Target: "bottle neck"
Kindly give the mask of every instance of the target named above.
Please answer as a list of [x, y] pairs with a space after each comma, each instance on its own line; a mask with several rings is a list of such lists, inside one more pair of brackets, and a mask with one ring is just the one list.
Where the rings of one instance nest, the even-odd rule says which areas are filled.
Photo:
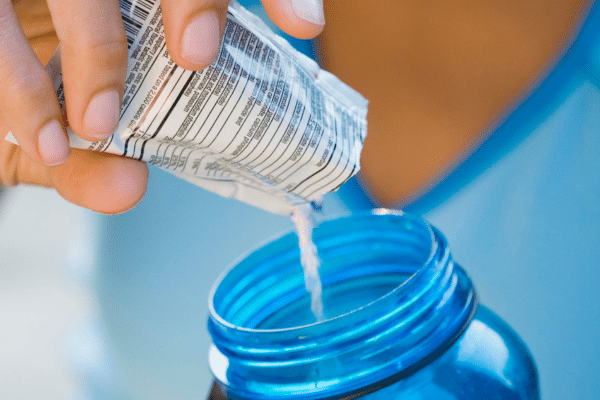
[[465, 328], [474, 311], [476, 301], [472, 283], [461, 268], [455, 265], [443, 235], [420, 219], [397, 211], [380, 210], [374, 213], [358, 215], [324, 222], [312, 234], [322, 262], [320, 270], [323, 287], [326, 321], [311, 323], [295, 234], [288, 234], [251, 253], [232, 268], [213, 289], [210, 300], [209, 330], [213, 338], [209, 359], [210, 366], [217, 380], [226, 387], [229, 398], [254, 399], [283, 399], [293, 395], [298, 399], [342, 397], [390, 383], [425, 365], [452, 344]]

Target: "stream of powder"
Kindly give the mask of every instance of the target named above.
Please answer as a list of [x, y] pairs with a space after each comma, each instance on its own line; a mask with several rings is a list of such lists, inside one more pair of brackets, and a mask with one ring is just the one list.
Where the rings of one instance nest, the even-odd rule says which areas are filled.
[[325, 319], [324, 314], [322, 296], [322, 285], [318, 269], [321, 262], [318, 256], [317, 249], [312, 240], [312, 232], [314, 224], [313, 220], [311, 204], [304, 204], [294, 208], [291, 219], [295, 225], [299, 241], [300, 255], [301, 264], [304, 272], [304, 276], [305, 286], [311, 297], [311, 310], [318, 322]]

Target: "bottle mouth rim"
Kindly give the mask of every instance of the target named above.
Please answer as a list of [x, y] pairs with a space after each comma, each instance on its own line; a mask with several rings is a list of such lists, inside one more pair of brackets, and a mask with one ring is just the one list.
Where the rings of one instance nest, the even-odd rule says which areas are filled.
[[430, 224], [418, 217], [399, 210], [377, 208], [369, 212], [333, 218], [323, 222], [342, 222], [347, 219], [365, 218], [383, 216], [391, 216], [403, 218], [407, 222], [420, 225], [421, 228], [426, 229], [430, 246], [429, 253], [420, 266], [401, 283], [383, 295], [358, 307], [335, 316], [326, 318], [320, 321], [289, 327], [268, 329], [242, 326], [232, 323], [220, 315], [215, 307], [214, 302], [217, 292], [233, 270], [255, 253], [287, 237], [294, 236], [295, 232], [287, 232], [270, 240], [265, 244], [244, 254], [234, 261], [219, 277], [210, 289], [208, 300], [209, 314], [211, 320], [226, 329], [255, 334], [262, 334], [291, 333], [329, 324], [345, 319], [349, 316], [361, 312], [368, 312], [370, 308], [383, 301], [413, 282], [424, 269], [433, 264], [438, 249], [435, 234]]
[[462, 269], [453, 263], [446, 240], [440, 232], [420, 218], [400, 211], [380, 209], [373, 211], [325, 221], [313, 231], [313, 238], [325, 267], [319, 270], [323, 285], [323, 293], [332, 289], [335, 311], [351, 310], [319, 322], [272, 329], [259, 328], [266, 326], [278, 326], [302, 321], [311, 305], [297, 301], [302, 295], [309, 299], [303, 283], [297, 235], [289, 233], [244, 256], [218, 279], [210, 293], [208, 328], [213, 339], [209, 354], [209, 364], [215, 378], [238, 398], [261, 398], [279, 400], [293, 394], [313, 399], [352, 393], [420, 368], [454, 341], [466, 327], [475, 308], [476, 298], [471, 282]]

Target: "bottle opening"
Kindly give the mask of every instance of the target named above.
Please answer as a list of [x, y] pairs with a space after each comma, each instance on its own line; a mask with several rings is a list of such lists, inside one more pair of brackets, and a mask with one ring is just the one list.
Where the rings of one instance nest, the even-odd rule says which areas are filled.
[[363, 214], [327, 221], [315, 228], [312, 236], [322, 263], [319, 270], [323, 289], [324, 320], [317, 322], [311, 310], [311, 300], [305, 286], [296, 233], [291, 233], [271, 242], [241, 259], [213, 288], [210, 299], [209, 330], [213, 338], [210, 365], [215, 377], [236, 398], [282, 399], [292, 394], [308, 399], [344, 394], [374, 385], [417, 365], [454, 339], [467, 324], [475, 303], [471, 282], [461, 269], [454, 266], [448, 247], [442, 235], [419, 218], [396, 211], [380, 210], [371, 214]]
[[[326, 310], [326, 318], [335, 318], [359, 309], [375, 301], [391, 292], [403, 283], [409, 276], [381, 273], [379, 274], [368, 274], [352, 277], [324, 286], [323, 291], [323, 303]], [[311, 301], [310, 294], [305, 294], [296, 300], [292, 299], [286, 304], [282, 304], [281, 308], [275, 311], [257, 326], [258, 329], [268, 329], [272, 330], [292, 328], [311, 324], [315, 322], [315, 317], [311, 310]], [[366, 264], [364, 268], [370, 268]]]
[[[323, 299], [326, 321], [360, 310], [395, 291], [426, 265], [430, 264], [434, 254], [433, 233], [429, 226], [419, 219], [394, 211], [380, 210], [376, 220], [373, 216], [343, 218], [326, 222], [315, 228], [314, 241], [321, 259], [319, 270], [323, 287]], [[227, 325], [250, 330], [275, 330], [296, 328], [317, 323], [310, 307], [311, 299], [305, 288], [297, 239], [293, 232], [274, 241], [245, 257], [214, 286], [211, 296], [211, 307], [212, 317]]]

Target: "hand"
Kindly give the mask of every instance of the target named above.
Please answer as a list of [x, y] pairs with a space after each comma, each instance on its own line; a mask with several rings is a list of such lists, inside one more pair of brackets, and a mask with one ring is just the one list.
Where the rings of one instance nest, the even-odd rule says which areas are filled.
[[[134, 160], [110, 155], [69, 149], [65, 123], [50, 79], [20, 26], [15, 7], [24, 11], [40, 9], [40, 1], [23, 0], [13, 8], [14, 1], [0, 0], [0, 116], [0, 184], [12, 185], [20, 182], [53, 187], [66, 199], [81, 206], [104, 213], [115, 213], [128, 210], [138, 203], [145, 192], [148, 174], [146, 165]], [[47, 0], [55, 31], [60, 44], [68, 123], [76, 134], [87, 141], [99, 141], [111, 136], [118, 124], [127, 66], [127, 44], [118, 0]], [[169, 53], [176, 63], [186, 69], [198, 70], [209, 66], [217, 55], [226, 20], [228, 0], [162, 0], [163, 20]], [[262, 0], [268, 15], [285, 32], [296, 37], [306, 39], [314, 37], [322, 31], [324, 22], [321, 0]], [[21, 146], [15, 146], [3, 139], [10, 129]], [[27, 20], [22, 27], [27, 32]]]

